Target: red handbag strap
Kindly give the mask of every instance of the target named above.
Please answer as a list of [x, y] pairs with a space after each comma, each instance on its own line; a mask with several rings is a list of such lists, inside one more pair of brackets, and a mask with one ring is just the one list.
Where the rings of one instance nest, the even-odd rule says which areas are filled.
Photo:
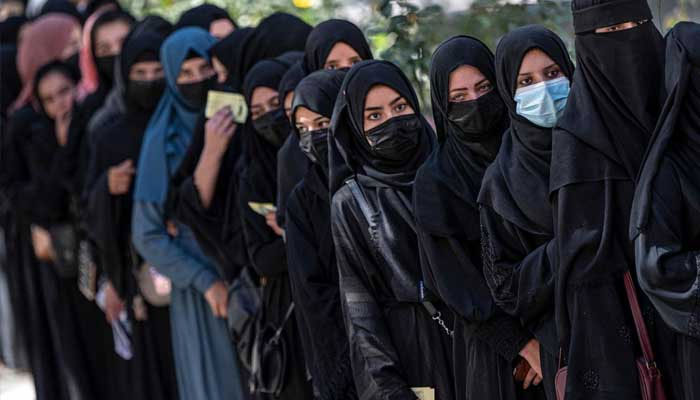
[[628, 299], [634, 320], [637, 334], [642, 350], [644, 358], [648, 364], [653, 364], [655, 359], [653, 351], [647, 330], [639, 304], [634, 283], [631, 275], [629, 271], [625, 271], [624, 278], [625, 287]]

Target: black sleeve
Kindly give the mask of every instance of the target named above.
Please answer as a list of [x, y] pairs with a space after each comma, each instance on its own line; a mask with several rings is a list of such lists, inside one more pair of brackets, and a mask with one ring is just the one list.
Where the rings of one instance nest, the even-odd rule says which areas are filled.
[[652, 199], [647, 222], [643, 232], [635, 240], [636, 259], [639, 283], [666, 322], [678, 332], [700, 338], [700, 330], [697, 324], [700, 319], [700, 256], [697, 239], [700, 234], [700, 214], [693, 204], [686, 205], [682, 187], [674, 170], [669, 163], [663, 163], [652, 187]]

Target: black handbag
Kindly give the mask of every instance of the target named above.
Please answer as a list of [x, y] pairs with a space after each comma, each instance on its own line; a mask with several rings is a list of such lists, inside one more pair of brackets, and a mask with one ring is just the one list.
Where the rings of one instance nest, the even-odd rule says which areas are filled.
[[253, 360], [251, 382], [251, 393], [257, 393], [270, 394], [276, 397], [280, 395], [285, 385], [287, 377], [288, 361], [288, 344], [285, 338], [282, 334], [285, 326], [292, 314], [294, 309], [294, 303], [291, 303], [279, 327], [275, 327], [273, 323], [268, 323], [259, 333], [253, 351]]
[[54, 266], [58, 275], [63, 278], [74, 278], [78, 276], [78, 268], [79, 242], [76, 227], [70, 223], [52, 225], [48, 231], [55, 254]]
[[233, 282], [229, 290], [228, 299], [228, 316], [227, 320], [229, 332], [232, 340], [236, 347], [241, 364], [248, 372], [252, 371], [253, 350], [258, 333], [258, 318], [262, 305], [262, 300], [259, 287], [255, 284], [255, 279], [251, 276], [251, 272], [248, 268], [244, 268], [237, 279]]

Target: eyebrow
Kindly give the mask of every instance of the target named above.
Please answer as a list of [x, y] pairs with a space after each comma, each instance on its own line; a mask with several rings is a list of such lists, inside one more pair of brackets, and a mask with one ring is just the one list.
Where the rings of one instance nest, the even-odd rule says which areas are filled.
[[[450, 89], [449, 92], [450, 93], [458, 91], [469, 90], [469, 88], [465, 87], [462, 87], [458, 88]], [[477, 87], [481, 85], [486, 82], [489, 82], [488, 78], [484, 78], [475, 84], [474, 86]]]
[[[554, 62], [553, 63], [543, 68], [542, 69], [542, 70], [546, 70], [555, 66], [559, 66]], [[534, 72], [528, 72], [520, 74], [517, 77], [530, 75]]]
[[328, 118], [324, 116], [320, 116], [316, 118], [312, 121], [315, 122], [319, 121], [323, 119], [327, 119]]
[[[366, 112], [369, 111], [374, 111], [381, 110], [384, 108], [380, 106], [376, 106], [378, 107], [366, 107], [364, 111]], [[388, 104], [390, 105], [394, 105], [394, 104], [404, 98], [400, 95], [393, 100]]]

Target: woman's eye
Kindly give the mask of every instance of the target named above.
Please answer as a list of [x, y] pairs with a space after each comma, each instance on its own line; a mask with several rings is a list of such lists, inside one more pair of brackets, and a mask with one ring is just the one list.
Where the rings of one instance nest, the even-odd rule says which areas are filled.
[[485, 84], [479, 87], [479, 92], [484, 93], [488, 92], [492, 90], [492, 86], [489, 84]]
[[406, 109], [407, 105], [404, 103], [400, 104], [399, 104], [395, 107], [395, 111], [398, 112], [402, 112]]
[[381, 119], [381, 114], [379, 113], [371, 113], [373, 114], [369, 114], [368, 117], [369, 120], [374, 121]]
[[462, 101], [465, 97], [465, 95], [460, 93], [453, 96], [450, 100], [453, 102], [458, 102]]
[[529, 86], [532, 82], [532, 78], [526, 78], [524, 79], [523, 79], [519, 82], [520, 86]]
[[297, 130], [301, 133], [307, 133], [308, 131], [308, 129], [306, 127], [302, 126], [297, 126]]
[[337, 66], [336, 64], [328, 64], [327, 66], [326, 64], [326, 69], [329, 70], [334, 70], [338, 67]]
[[325, 128], [329, 126], [329, 121], [323, 121], [319, 123], [319, 128], [321, 129]]
[[547, 73], [547, 77], [551, 79], [551, 78], [555, 78], [559, 76], [560, 72], [559, 70], [552, 70]]

